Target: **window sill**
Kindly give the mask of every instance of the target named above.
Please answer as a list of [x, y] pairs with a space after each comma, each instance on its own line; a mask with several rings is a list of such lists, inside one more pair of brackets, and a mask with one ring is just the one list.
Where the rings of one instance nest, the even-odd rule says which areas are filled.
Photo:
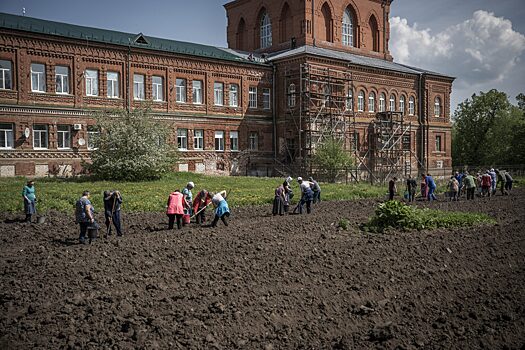
[[31, 90], [32, 93], [45, 94], [46, 92], [47, 91], [43, 91]]
[[57, 148], [57, 150], [64, 151], [70, 150], [73, 148], [69, 147], [66, 147], [68, 148]]
[[34, 147], [32, 148], [35, 150], [49, 150], [49, 148]]

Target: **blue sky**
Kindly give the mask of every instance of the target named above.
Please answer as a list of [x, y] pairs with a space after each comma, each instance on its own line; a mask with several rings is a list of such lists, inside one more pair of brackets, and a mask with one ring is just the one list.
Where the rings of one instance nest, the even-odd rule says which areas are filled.
[[[451, 75], [458, 77], [453, 89], [452, 110], [461, 101], [477, 92], [487, 90], [494, 87], [506, 92], [512, 97], [525, 90], [525, 53], [525, 7], [522, 0], [395, 0], [392, 5], [391, 14], [392, 33], [391, 38], [391, 50], [396, 61]], [[226, 47], [226, 16], [222, 5], [228, 1], [200, 0], [185, 1], [179, 0], [150, 1], [120, 0], [105, 1], [97, 0], [84, 1], [74, 0], [1, 0], [0, 12], [20, 14], [25, 6], [26, 16], [135, 33], [142, 32], [147, 35]]]

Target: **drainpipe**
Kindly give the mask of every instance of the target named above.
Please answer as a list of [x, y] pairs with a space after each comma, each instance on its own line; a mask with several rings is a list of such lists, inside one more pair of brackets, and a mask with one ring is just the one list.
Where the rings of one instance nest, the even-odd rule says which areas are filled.
[[386, 0], [383, 0], [381, 5], [383, 10], [383, 52], [385, 59], [386, 57], [386, 25], [387, 21], [386, 14]]
[[128, 39], [128, 43], [127, 62], [127, 66], [126, 83], [127, 103], [127, 110], [129, 114], [131, 109], [130, 82], [130, 60], [131, 42], [129, 37]]
[[426, 164], [425, 147], [426, 143], [425, 141], [426, 137], [425, 126], [425, 120], [422, 107], [423, 105], [422, 100], [423, 102], [423, 86], [422, 82], [423, 78], [423, 73], [420, 73], [418, 77], [418, 108], [419, 112], [420, 134], [420, 163], [423, 168], [423, 171], [427, 170]]
[[273, 133], [272, 140], [273, 142], [274, 160], [278, 159], [277, 158], [277, 128], [276, 124], [277, 120], [276, 112], [277, 114], [276, 97], [276, 67], [274, 63], [273, 62], [271, 63], [273, 71], [272, 76], [272, 111], [273, 129]]
[[311, 13], [312, 17], [312, 30], [313, 46], [316, 46], [315, 29], [315, 0], [312, 0], [312, 9]]

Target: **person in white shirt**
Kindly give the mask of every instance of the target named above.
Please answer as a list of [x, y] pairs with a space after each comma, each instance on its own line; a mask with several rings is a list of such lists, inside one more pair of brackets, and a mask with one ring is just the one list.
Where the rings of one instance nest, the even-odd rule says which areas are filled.
[[303, 205], [306, 204], [306, 209], [308, 214], [312, 213], [311, 212], [311, 205], [313, 198], [312, 183], [308, 181], [305, 181], [300, 177], [299, 176], [297, 180], [300, 186], [302, 196], [300, 201], [296, 208], [294, 209], [293, 213], [294, 213], [298, 210], [300, 215], [301, 214], [303, 213]]
[[210, 193], [212, 197], [212, 202], [215, 208], [215, 217], [213, 221], [210, 226], [215, 228], [220, 217], [225, 226], [229, 226], [228, 225], [226, 218], [230, 216], [230, 210], [225, 198], [228, 196], [225, 190], [216, 194]]

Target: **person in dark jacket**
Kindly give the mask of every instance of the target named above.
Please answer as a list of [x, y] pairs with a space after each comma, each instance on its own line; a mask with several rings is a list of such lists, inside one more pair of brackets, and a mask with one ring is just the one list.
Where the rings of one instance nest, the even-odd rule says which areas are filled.
[[106, 229], [107, 234], [111, 236], [111, 222], [116, 230], [118, 236], [122, 236], [121, 221], [121, 217], [120, 215], [121, 211], [122, 197], [120, 191], [104, 191], [104, 212]]
[[193, 200], [193, 211], [196, 218], [196, 224], [204, 224], [206, 220], [206, 208], [210, 203], [212, 198], [209, 192], [206, 189], [202, 189]]
[[280, 184], [275, 190], [272, 213], [274, 216], [277, 215], [283, 216], [285, 212], [284, 208], [285, 194], [285, 189], [283, 184]]
[[505, 176], [506, 180], [505, 187], [506, 191], [512, 191], [513, 179], [510, 173], [509, 172], [505, 172]]
[[388, 185], [389, 193], [389, 200], [393, 200], [396, 192], [397, 192], [397, 187], [396, 185], [397, 177], [395, 177], [389, 181], [389, 187]]
[[[89, 228], [96, 229], [99, 227], [95, 220], [94, 216], [95, 210], [90, 200], [90, 191], [84, 191], [81, 198], [76, 202], [76, 209], [75, 213], [76, 223], [78, 223], [80, 227], [80, 231], [79, 240], [81, 244], [85, 244], [86, 234]], [[93, 242], [91, 235], [89, 238], [89, 243]]]
[[504, 195], [508, 195], [508, 193], [506, 190], [506, 181], [505, 170], [502, 170], [496, 169], [497, 180], [497, 184], [500, 184], [501, 194]]
[[415, 196], [417, 187], [417, 183], [415, 179], [410, 175], [406, 181], [406, 190], [408, 194], [408, 200], [409, 202], [413, 202], [415, 200]]
[[314, 177], [309, 177], [310, 185], [311, 183], [311, 188], [313, 192], [313, 202], [314, 204], [320, 202], [321, 200], [321, 189], [319, 183], [312, 178]]

